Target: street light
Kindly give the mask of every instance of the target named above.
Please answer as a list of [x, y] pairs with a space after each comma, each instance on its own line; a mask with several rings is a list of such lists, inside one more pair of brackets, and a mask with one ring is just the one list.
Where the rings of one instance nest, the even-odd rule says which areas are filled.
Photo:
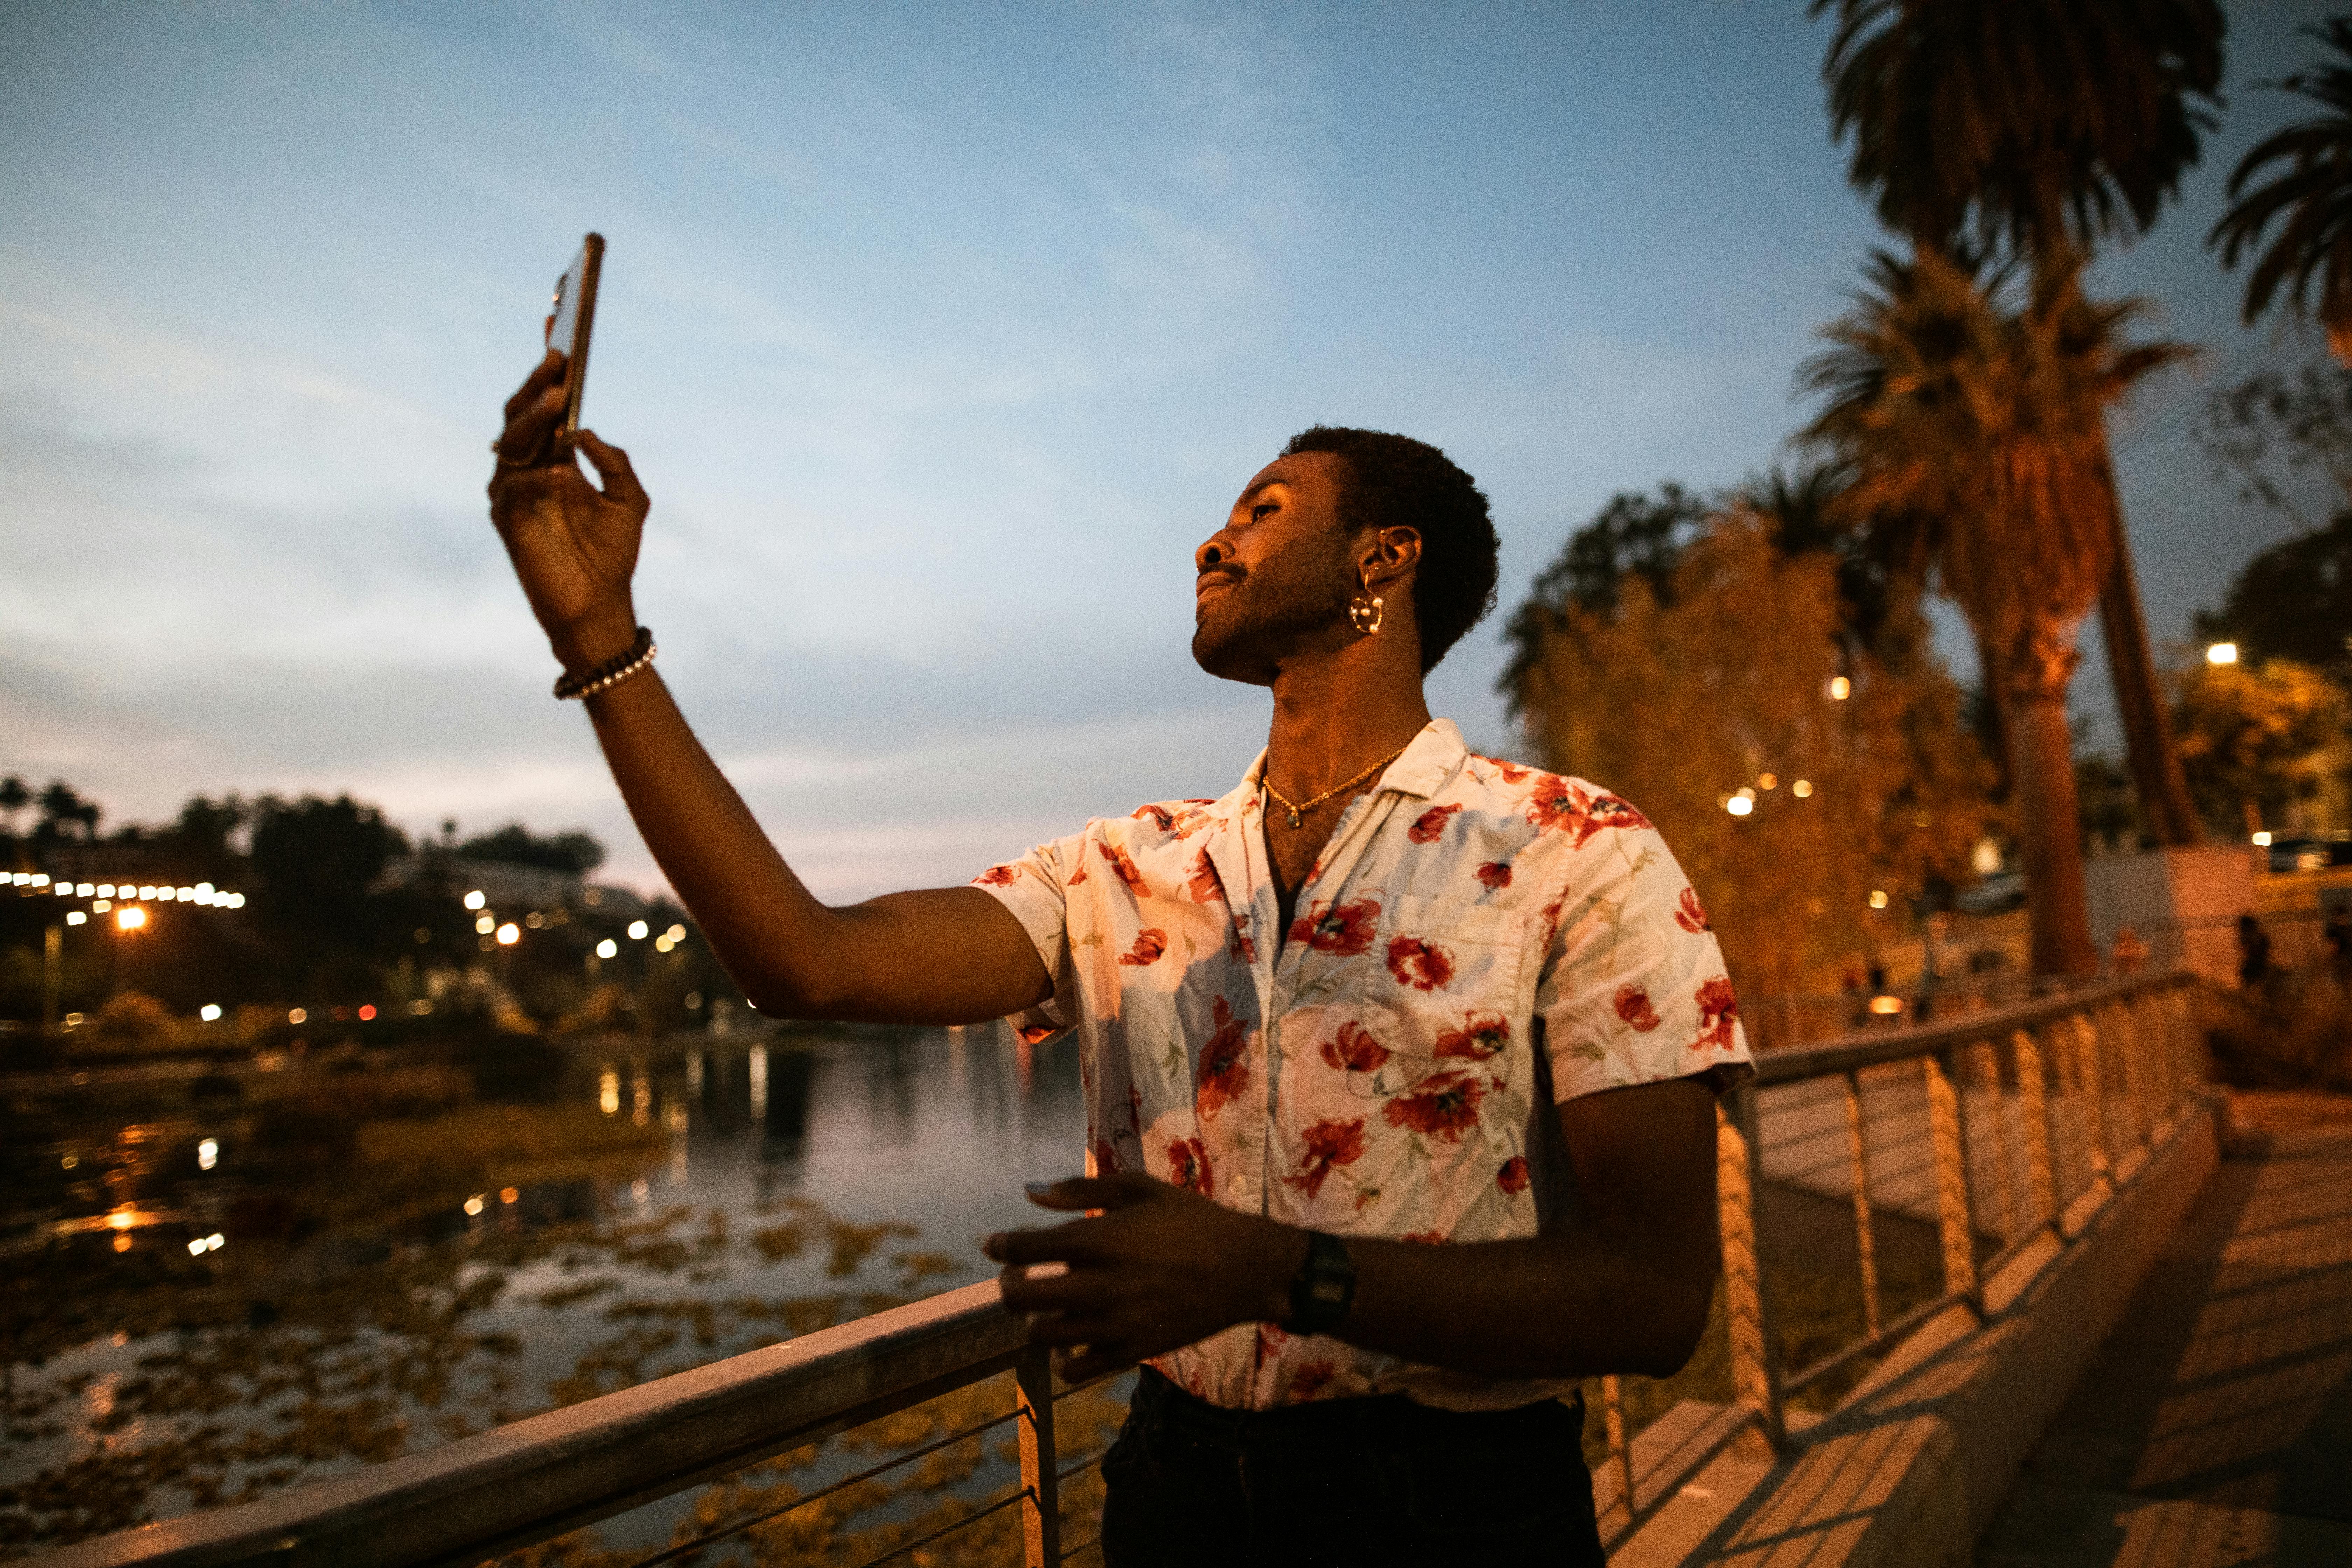
[[2206, 658], [2209, 665], [2217, 666], [2233, 665], [2239, 662], [2239, 648], [2235, 643], [2224, 641], [2210, 644], [2206, 650]]

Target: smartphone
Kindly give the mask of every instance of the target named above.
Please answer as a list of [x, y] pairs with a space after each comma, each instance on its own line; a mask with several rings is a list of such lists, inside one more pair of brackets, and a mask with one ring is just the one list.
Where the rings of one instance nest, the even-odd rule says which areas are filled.
[[566, 355], [563, 411], [551, 438], [557, 451], [569, 452], [578, 430], [604, 241], [601, 234], [588, 233], [569, 268], [556, 279], [551, 311], [546, 325], [546, 345]]

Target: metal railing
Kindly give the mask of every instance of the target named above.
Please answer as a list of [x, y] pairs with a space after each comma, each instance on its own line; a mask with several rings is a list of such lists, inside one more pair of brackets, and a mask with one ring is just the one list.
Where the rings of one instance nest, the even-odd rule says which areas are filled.
[[[1600, 1486], [1604, 1541], [1621, 1542], [1728, 1443], [1775, 1451], [1785, 1444], [1791, 1402], [1834, 1393], [1930, 1318], [1958, 1304], [1982, 1315], [1984, 1282], [2041, 1237], [2078, 1235], [2140, 1148], [2154, 1140], [2205, 1072], [2204, 1048], [2190, 1015], [2190, 976], [2176, 973], [2119, 980], [1923, 1026], [1863, 1034], [1760, 1054], [1754, 1080], [1718, 1107], [1718, 1207], [1732, 1405], [1695, 1436], [1683, 1435], [1641, 1475], [1623, 1415], [1626, 1379], [1601, 1379], [1609, 1458]], [[1767, 1188], [1827, 1211], [1842, 1205], [1852, 1224], [1853, 1289], [1862, 1332], [1794, 1367], [1785, 1366], [1771, 1274], [1776, 1259], [1759, 1216]], [[1891, 1225], [1933, 1237], [1932, 1282], [1889, 1313], [1880, 1233]]]
[[[2202, 1071], [2182, 976], [2123, 981], [1946, 1023], [1771, 1051], [1718, 1115], [1718, 1200], [1733, 1405], [1699, 1435], [1639, 1477], [1619, 1378], [1602, 1380], [1610, 1459], [1602, 1477], [1604, 1536], [1621, 1541], [1727, 1442], [1782, 1444], [1790, 1398], [1885, 1350], [1933, 1313], [1959, 1301], [1981, 1308], [1981, 1280], [2034, 1238], [2063, 1227], [2071, 1199], [2112, 1185], [2130, 1147], [2149, 1139]], [[1009, 1423], [1016, 1434], [1020, 1479], [1003, 1495], [882, 1554], [888, 1560], [1002, 1512], [1018, 1509], [1024, 1568], [1053, 1568], [1093, 1543], [1063, 1543], [1060, 1487], [1095, 1460], [1070, 1465], [1055, 1443], [1055, 1403], [1068, 1395], [987, 1281], [240, 1506], [184, 1517], [67, 1547], [41, 1560], [52, 1568], [473, 1564], [665, 1498], [1011, 1371], [1013, 1407], [855, 1476], [639, 1557], [646, 1563], [686, 1558], [876, 1474]], [[1758, 1214], [1766, 1184], [1850, 1202], [1864, 1332], [1804, 1367], [1781, 1368]], [[1940, 1292], [1889, 1318], [1884, 1312], [1876, 1232], [1889, 1215], [1933, 1225], [1939, 1243]]]

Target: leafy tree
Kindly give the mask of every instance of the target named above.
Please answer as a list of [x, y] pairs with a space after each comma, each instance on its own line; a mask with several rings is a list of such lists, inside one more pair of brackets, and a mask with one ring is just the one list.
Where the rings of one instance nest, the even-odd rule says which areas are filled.
[[2200, 640], [2232, 640], [2240, 646], [2242, 661], [2291, 660], [2332, 674], [2341, 684], [2352, 672], [2352, 511], [2347, 511], [2326, 526], [2281, 542], [2253, 556], [2232, 580], [2219, 611], [2200, 611], [2192, 623]]
[[58, 842], [68, 838], [70, 828], [79, 827], [79, 832], [69, 836], [87, 843], [95, 839], [101, 813], [97, 804], [83, 801], [73, 788], [61, 780], [54, 780], [40, 792], [37, 800], [42, 816], [33, 836], [37, 841]]
[[2247, 831], [2261, 831], [2265, 820], [2280, 818], [2294, 789], [2293, 765], [2345, 732], [2347, 704], [2344, 693], [2315, 669], [2289, 659], [2274, 658], [2260, 664], [2194, 665], [2181, 678], [2178, 714], [2186, 766], [2201, 808], [2219, 831], [2230, 831], [2242, 819]]
[[1508, 695], [1519, 691], [1546, 639], [1569, 608], [1604, 614], [1616, 608], [1624, 581], [1638, 576], [1656, 596], [1670, 595], [1675, 570], [1685, 545], [1697, 535], [1711, 508], [1706, 500], [1673, 480], [1664, 480], [1655, 500], [1644, 492], [1617, 492], [1591, 521], [1571, 534], [1560, 555], [1538, 575], [1527, 600], [1510, 616], [1504, 636], [1512, 651], [1497, 688]]
[[[2232, 203], [2208, 237], [2208, 245], [2220, 247], [2224, 268], [2260, 249], [2247, 281], [2242, 317], [2251, 326], [2282, 292], [2291, 314], [2317, 316], [2337, 357], [2352, 363], [2352, 17], [2339, 16], [2301, 30], [2339, 57], [2267, 86], [2305, 96], [2326, 112], [2285, 127], [2249, 150], [2231, 174], [2226, 190]], [[2286, 166], [2250, 188], [2256, 176], [2274, 163]], [[2277, 220], [2277, 234], [2265, 243], [2264, 233]]]
[[254, 901], [256, 920], [285, 957], [289, 980], [339, 998], [357, 995], [373, 982], [376, 958], [392, 953], [404, 909], [373, 889], [390, 859], [406, 850], [406, 838], [375, 809], [343, 795], [331, 801], [310, 795], [291, 803], [267, 796], [256, 805], [250, 861], [258, 883]]
[[2076, 663], [2075, 631], [2110, 569], [2117, 536], [2103, 503], [2109, 488], [2103, 410], [2136, 381], [2186, 352], [2172, 343], [2126, 344], [2122, 330], [2143, 309], [2137, 301], [2095, 304], [2081, 295], [2074, 269], [2036, 277], [2027, 298], [2011, 307], [1996, 299], [1963, 267], [1931, 250], [1908, 262], [1877, 252], [1855, 309], [1822, 331], [1833, 346], [1803, 367], [1800, 384], [1826, 401], [1802, 440], [1843, 458], [1854, 475], [1843, 503], [1860, 516], [1923, 515], [1940, 519], [1932, 553], [1937, 581], [1969, 617], [2003, 708], [2023, 842], [2037, 973], [2093, 973], [2100, 964], [2086, 917], [2066, 696]]
[[[1586, 777], [1623, 794], [1664, 829], [1714, 919], [1736, 982], [1754, 998], [1804, 991], [1806, 969], [1893, 934], [1894, 914], [1871, 911], [1871, 890], [1913, 889], [1965, 876], [1968, 852], [1990, 820], [1984, 762], [1958, 728], [1958, 689], [1927, 655], [1901, 668], [1850, 647], [1835, 557], [1824, 551], [1789, 556], [1772, 546], [1770, 522], [1749, 508], [1718, 516], [1683, 551], [1663, 595], [1639, 573], [1626, 577], [1612, 608], [1591, 608], [1572, 599], [1544, 605], [1514, 700], [1545, 766]], [[1890, 628], [1886, 642], [1926, 648], [1924, 627]], [[1726, 810], [1733, 793], [1746, 789], [1755, 804], [1745, 817]], [[1829, 682], [1850, 671], [1851, 697], [1833, 700]]]
[[34, 797], [21, 778], [13, 774], [0, 779], [0, 814], [5, 814], [7, 833], [12, 838], [15, 835], [16, 816]]
[[[2200, 132], [2214, 125], [2227, 22], [2215, 0], [1813, 0], [1813, 16], [1834, 9], [1840, 19], [1824, 65], [1834, 138], [1853, 138], [1849, 181], [1872, 195], [1880, 219], [1922, 251], [1951, 252], [1966, 242], [2025, 258], [2043, 291], [2077, 274], [2093, 247], [2106, 239], [2129, 241], [2151, 226], [2200, 153]], [[2164, 841], [2193, 844], [2199, 836], [2159, 691], [2121, 510], [2110, 473], [2102, 487], [2080, 487], [2075, 501], [2113, 533], [2098, 597], [2103, 633], [2135, 777]], [[1998, 683], [1989, 694], [2000, 724]]]
[[605, 859], [605, 849], [594, 837], [579, 830], [543, 837], [534, 836], [518, 822], [465, 841], [455, 850], [458, 858], [535, 867], [584, 876]]
[[2322, 468], [2352, 503], [2352, 369], [2327, 363], [2306, 364], [2292, 376], [2276, 371], [2262, 373], [2240, 384], [2215, 390], [2192, 428], [2195, 438], [2214, 459], [2216, 479], [2234, 474], [2240, 481], [2240, 499], [2271, 505], [2309, 526], [2271, 478], [2268, 465], [2273, 455], [2283, 456], [2289, 469]]

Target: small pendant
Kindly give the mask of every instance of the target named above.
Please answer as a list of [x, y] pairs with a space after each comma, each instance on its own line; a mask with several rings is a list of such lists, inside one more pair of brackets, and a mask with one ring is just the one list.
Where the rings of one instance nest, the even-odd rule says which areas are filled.
[[1297, 811], [1292, 810], [1289, 814], [1289, 826], [1295, 829], [1301, 826], [1301, 816]]

